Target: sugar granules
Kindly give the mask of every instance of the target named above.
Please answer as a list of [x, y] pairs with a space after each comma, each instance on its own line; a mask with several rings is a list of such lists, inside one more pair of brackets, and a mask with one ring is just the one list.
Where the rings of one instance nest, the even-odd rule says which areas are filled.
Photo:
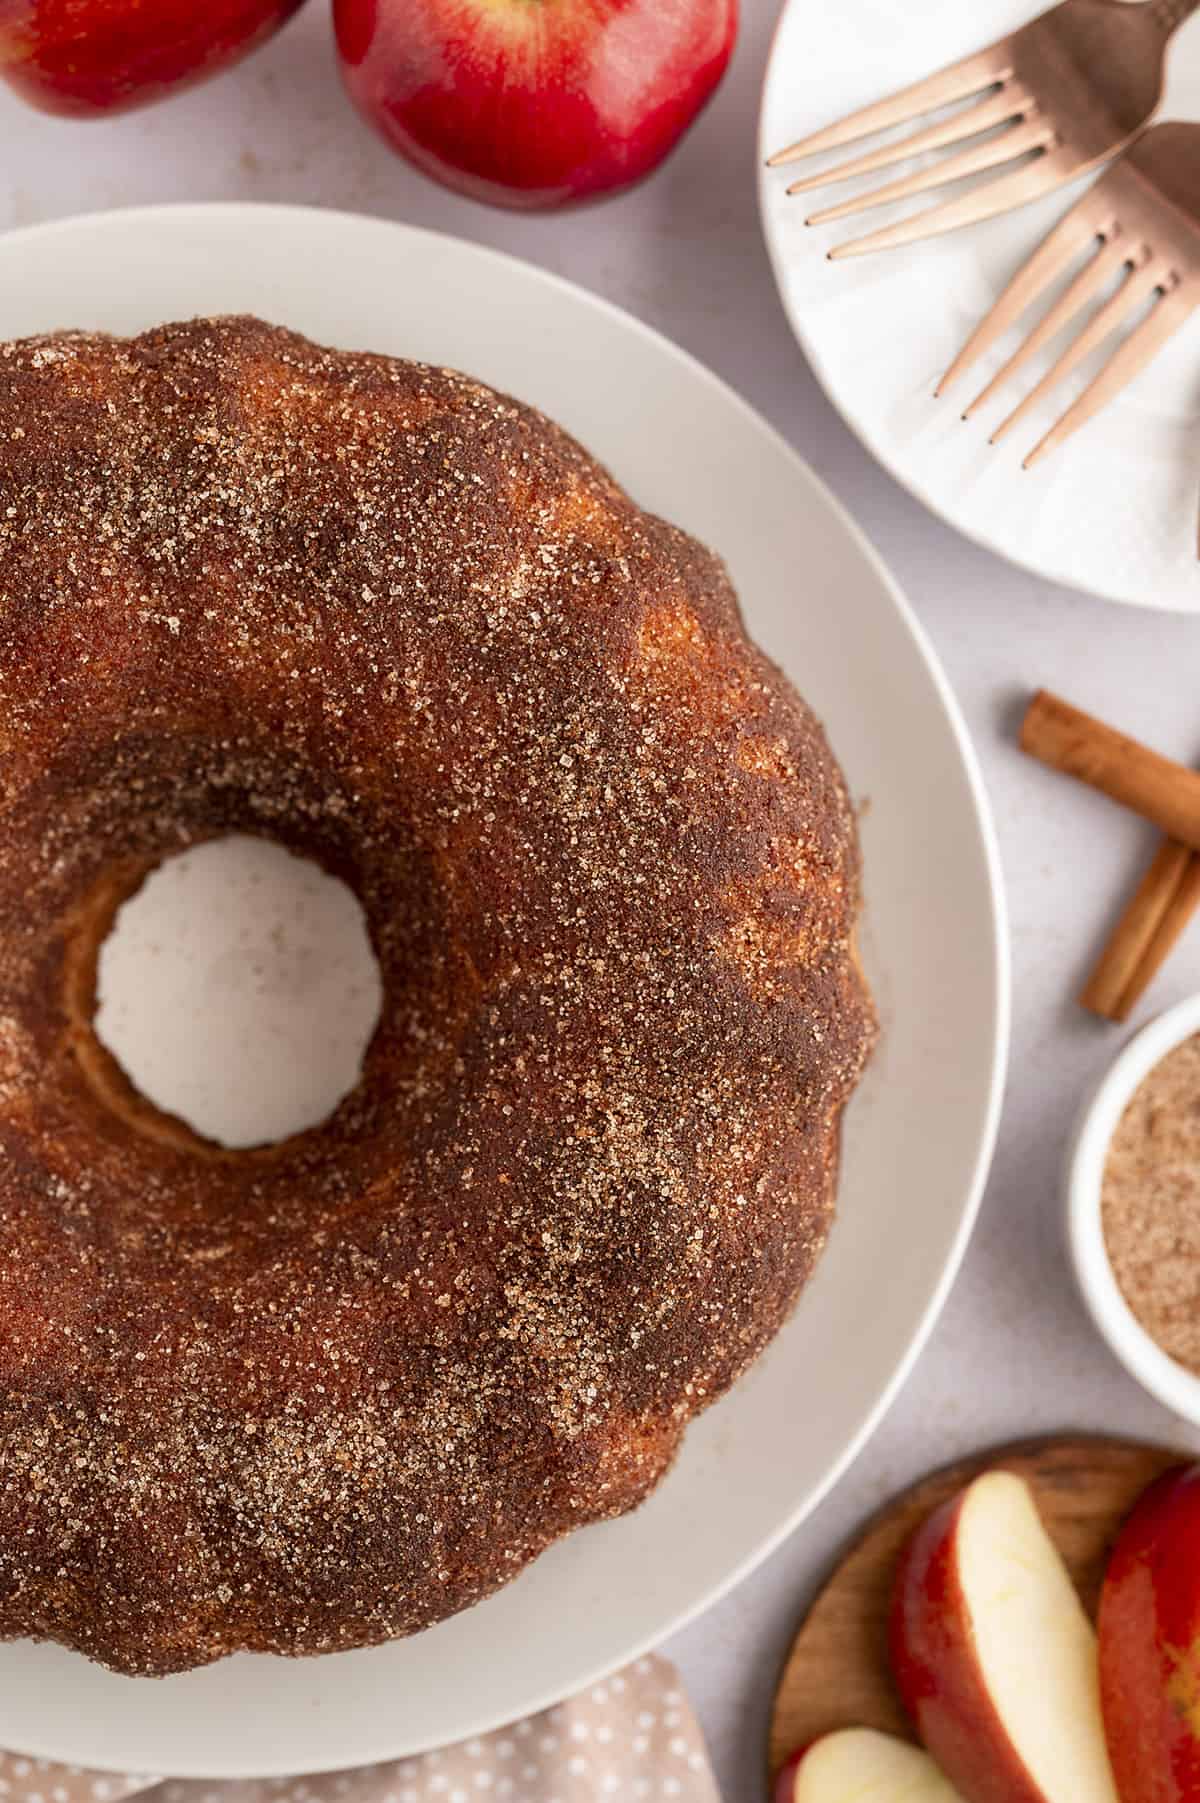
[[1151, 1070], [1127, 1106], [1111, 1142], [1103, 1180], [1102, 1219], [1109, 1260], [1123, 1296], [1141, 1325], [1173, 1359], [1200, 1376], [1200, 1038], [1198, 1034], [1180, 1045]]

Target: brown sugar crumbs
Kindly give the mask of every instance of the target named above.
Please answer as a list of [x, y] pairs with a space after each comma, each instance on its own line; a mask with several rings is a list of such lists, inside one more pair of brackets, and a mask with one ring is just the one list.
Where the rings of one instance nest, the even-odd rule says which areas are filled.
[[1112, 1140], [1103, 1181], [1101, 1218], [1109, 1257], [1121, 1293], [1141, 1325], [1171, 1357], [1200, 1376], [1200, 1034], [1176, 1048], [1149, 1073], [1126, 1108]]

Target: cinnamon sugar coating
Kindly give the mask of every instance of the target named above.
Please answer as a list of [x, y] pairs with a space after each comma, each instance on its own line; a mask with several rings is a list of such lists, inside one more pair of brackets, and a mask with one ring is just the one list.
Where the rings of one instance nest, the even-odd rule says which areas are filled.
[[[859, 857], [848, 793], [818, 724], [778, 670], [747, 641], [724, 568], [688, 536], [639, 510], [578, 445], [540, 415], [455, 372], [326, 350], [247, 318], [167, 326], [130, 341], [67, 333], [0, 346], [0, 1635], [51, 1637], [126, 1673], [166, 1674], [242, 1649], [318, 1654], [412, 1633], [486, 1596], [564, 1532], [636, 1506], [667, 1469], [689, 1421], [732, 1383], [788, 1316], [825, 1240], [834, 1207], [840, 1115], [870, 1051], [874, 1019], [853, 952]], [[359, 1084], [326, 1125], [271, 1148], [228, 1153], [138, 1099], [90, 1031], [96, 949], [119, 903], [165, 855], [233, 830], [274, 838], [350, 882], [366, 908], [388, 999]], [[821, 1373], [797, 1371], [794, 1432]]]

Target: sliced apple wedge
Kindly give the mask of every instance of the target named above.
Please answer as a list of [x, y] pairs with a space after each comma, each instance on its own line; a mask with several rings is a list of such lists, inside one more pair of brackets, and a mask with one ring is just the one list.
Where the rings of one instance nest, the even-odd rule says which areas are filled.
[[1200, 1803], [1200, 1465], [1171, 1470], [1146, 1491], [1121, 1529], [1106, 1572], [1099, 1617], [1100, 1673], [1104, 1724], [1122, 1803]]
[[1105, 1745], [1100, 1705], [1096, 1638], [1065, 1567], [1043, 1527], [1029, 1485], [1011, 1473], [987, 1472], [932, 1515], [908, 1543], [897, 1573], [890, 1624], [891, 1662], [901, 1696], [929, 1752], [969, 1803], [1116, 1803], [1117, 1795]]
[[780, 1771], [775, 1788], [774, 1803], [867, 1803], [868, 1799], [882, 1803], [961, 1803], [961, 1799], [927, 1754], [908, 1743], [870, 1729], [858, 1728], [829, 1733], [792, 1756]]

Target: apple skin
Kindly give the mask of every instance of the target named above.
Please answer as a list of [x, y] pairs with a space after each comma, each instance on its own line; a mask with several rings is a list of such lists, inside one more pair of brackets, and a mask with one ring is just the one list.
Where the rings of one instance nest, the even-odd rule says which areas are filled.
[[0, 72], [17, 93], [40, 110], [76, 117], [103, 117], [154, 101], [224, 69], [265, 41], [297, 10], [304, 0], [0, 0]]
[[772, 1790], [772, 1803], [794, 1803], [795, 1795], [795, 1780], [801, 1764], [809, 1750], [809, 1746], [804, 1746], [792, 1753], [777, 1773]]
[[778, 1770], [778, 1775], [771, 1791], [771, 1803], [796, 1803], [796, 1774], [804, 1761], [804, 1756], [815, 1743], [810, 1741], [808, 1747], [796, 1747], [795, 1753], [788, 1755]]
[[949, 1780], [972, 1803], [1118, 1803], [1101, 1720], [1095, 1637], [1061, 1559], [1046, 1534], [1027, 1483], [1012, 1474], [993, 1469], [932, 1513], [910, 1539], [897, 1568], [889, 1626], [892, 1671], [902, 1700], [924, 1743]]
[[647, 176], [666, 156], [712, 95], [726, 69], [736, 38], [739, 0], [491, 0], [334, 0], [334, 20], [343, 76], [354, 102], [393, 148], [435, 179], [475, 199], [526, 211], [575, 204], [625, 189]]
[[1044, 1803], [1024, 1772], [1012, 1772], [1012, 1753], [1007, 1733], [989, 1696], [978, 1684], [968, 1614], [956, 1564], [955, 1535], [967, 1494], [965, 1490], [934, 1511], [910, 1539], [897, 1568], [889, 1627], [891, 1667], [903, 1703], [924, 1742], [972, 1803]]
[[1101, 1699], [1107, 1741], [1122, 1803], [1200, 1803], [1200, 1465], [1168, 1471], [1139, 1500], [1118, 1536], [1105, 1576], [1099, 1615]]

